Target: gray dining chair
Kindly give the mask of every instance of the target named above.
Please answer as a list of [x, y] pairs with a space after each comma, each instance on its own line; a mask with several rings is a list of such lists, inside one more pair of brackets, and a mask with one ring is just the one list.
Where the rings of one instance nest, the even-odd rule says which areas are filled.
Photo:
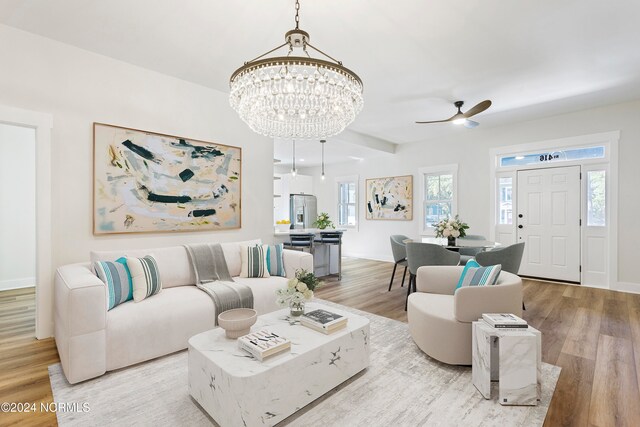
[[[460, 248], [459, 252], [461, 256], [460, 265], [466, 265], [467, 262], [475, 257], [476, 255], [484, 250], [483, 248]], [[486, 237], [481, 235], [467, 235], [463, 238], [456, 239], [459, 241], [470, 240], [477, 240], [486, 241]]]
[[396, 271], [398, 265], [404, 266], [404, 270], [403, 275], [401, 286], [402, 288], [404, 285], [405, 279], [408, 266], [407, 260], [406, 245], [404, 242], [409, 239], [407, 236], [401, 235], [391, 235], [390, 238], [392, 252], [394, 260], [394, 265], [388, 291], [391, 291], [392, 285]]
[[[525, 242], [513, 244], [505, 247], [479, 253], [475, 257], [476, 261], [482, 266], [494, 265], [501, 264], [503, 270], [517, 275], [520, 267], [524, 250]], [[523, 309], [526, 309], [523, 301]]]
[[[450, 251], [441, 246], [436, 244], [413, 242], [408, 242], [406, 245], [408, 267], [410, 275], [407, 293], [407, 300], [412, 291], [416, 288], [415, 282], [418, 268], [424, 266], [454, 266], [459, 265], [460, 259], [460, 255], [458, 252]], [[407, 302], [405, 302], [405, 312], [407, 308]]]

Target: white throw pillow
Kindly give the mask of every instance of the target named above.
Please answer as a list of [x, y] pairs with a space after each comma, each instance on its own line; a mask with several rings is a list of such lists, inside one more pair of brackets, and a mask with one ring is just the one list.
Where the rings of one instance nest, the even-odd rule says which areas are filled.
[[156, 260], [151, 254], [141, 258], [126, 257], [127, 263], [131, 276], [133, 288], [133, 298], [135, 302], [140, 302], [146, 298], [159, 293], [162, 289], [162, 285]]
[[241, 268], [240, 277], [247, 278], [265, 278], [270, 277], [269, 271], [267, 267], [267, 259], [268, 245], [262, 245], [244, 246], [241, 246]]

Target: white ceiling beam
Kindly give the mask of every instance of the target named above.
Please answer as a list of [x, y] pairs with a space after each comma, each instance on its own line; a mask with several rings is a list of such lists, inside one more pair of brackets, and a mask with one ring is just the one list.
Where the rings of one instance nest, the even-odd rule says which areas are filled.
[[331, 141], [341, 141], [369, 148], [375, 150], [393, 154], [396, 150], [397, 144], [383, 139], [346, 129], [343, 132], [336, 136], [331, 138]]

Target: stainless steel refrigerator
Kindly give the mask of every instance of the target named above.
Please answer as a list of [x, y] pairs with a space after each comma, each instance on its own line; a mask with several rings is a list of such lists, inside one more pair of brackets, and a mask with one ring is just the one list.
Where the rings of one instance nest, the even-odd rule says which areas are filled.
[[317, 201], [315, 196], [303, 194], [290, 194], [290, 216], [293, 229], [298, 229], [313, 228], [313, 224], [317, 217]]

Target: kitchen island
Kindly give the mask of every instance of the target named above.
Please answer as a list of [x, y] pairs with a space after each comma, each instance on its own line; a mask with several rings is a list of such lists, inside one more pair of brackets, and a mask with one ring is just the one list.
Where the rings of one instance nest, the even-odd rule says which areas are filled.
[[315, 240], [312, 253], [314, 257], [314, 274], [319, 277], [322, 277], [335, 274], [340, 277], [341, 273], [341, 262], [342, 244], [324, 244], [321, 240], [321, 232], [339, 232], [343, 233], [347, 231], [345, 228], [327, 229], [322, 230], [315, 228], [310, 228], [306, 229], [290, 229], [283, 231], [274, 230], [275, 243], [289, 243], [291, 234], [315, 234]]

